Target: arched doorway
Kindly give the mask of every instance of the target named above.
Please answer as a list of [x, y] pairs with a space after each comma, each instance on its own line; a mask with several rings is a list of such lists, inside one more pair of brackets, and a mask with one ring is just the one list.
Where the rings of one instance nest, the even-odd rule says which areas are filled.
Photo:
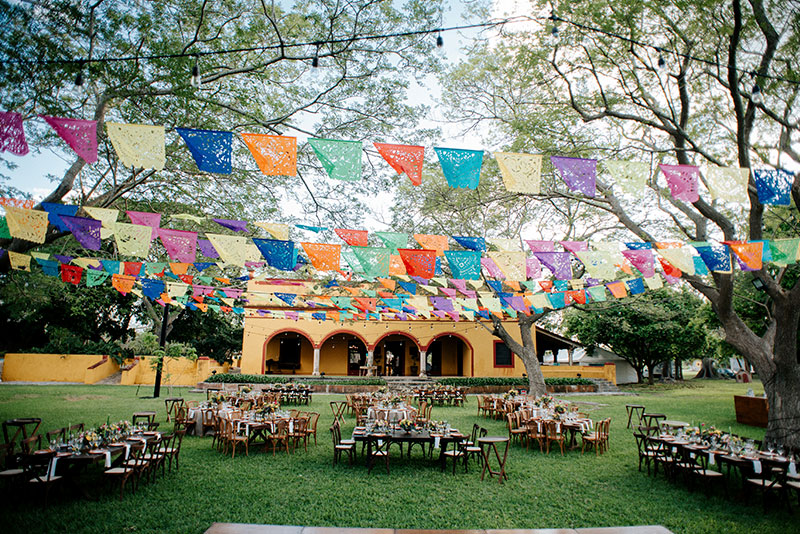
[[285, 331], [275, 334], [265, 342], [262, 369], [262, 373], [267, 374], [279, 373], [313, 374], [313, 343], [304, 333], [297, 331]]
[[342, 375], [357, 376], [361, 373], [362, 367], [367, 366], [367, 347], [362, 337], [352, 332], [338, 332], [331, 335], [322, 342], [320, 349], [320, 371], [328, 375]]
[[409, 336], [401, 333], [390, 333], [381, 338], [375, 346], [374, 355], [374, 364], [379, 375], [388, 376], [414, 376], [419, 374], [419, 348], [415, 340]]
[[427, 353], [427, 358], [429, 366], [428, 373], [431, 376], [465, 376], [465, 372], [471, 373], [472, 347], [458, 335], [448, 334], [442, 334], [434, 339], [428, 346]]

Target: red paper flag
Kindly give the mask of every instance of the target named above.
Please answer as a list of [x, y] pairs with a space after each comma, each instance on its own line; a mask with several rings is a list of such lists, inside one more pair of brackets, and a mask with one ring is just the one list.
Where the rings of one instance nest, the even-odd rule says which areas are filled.
[[368, 231], [364, 230], [338, 229], [335, 229], [336, 234], [350, 246], [368, 246]]
[[377, 143], [373, 143], [381, 155], [398, 174], [406, 173], [413, 185], [420, 186], [422, 177], [422, 168], [424, 157], [424, 147], [419, 146]]
[[428, 279], [432, 278], [435, 274], [436, 250], [418, 249], [397, 249], [407, 270], [407, 274], [411, 276], [417, 276]]
[[80, 282], [82, 277], [83, 269], [82, 267], [75, 265], [61, 264], [61, 278], [63, 282], [67, 283], [71, 283], [77, 286]]

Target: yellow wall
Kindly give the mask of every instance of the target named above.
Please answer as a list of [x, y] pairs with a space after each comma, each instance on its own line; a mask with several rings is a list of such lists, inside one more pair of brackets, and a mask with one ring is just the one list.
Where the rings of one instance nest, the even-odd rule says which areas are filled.
[[2, 380], [7, 382], [16, 381], [30, 381], [39, 382], [44, 381], [94, 383], [113, 374], [118, 371], [119, 367], [112, 359], [108, 358], [104, 361], [102, 355], [83, 355], [37, 354], [27, 353], [21, 354], [11, 353], [5, 355], [2, 376]]
[[[162, 385], [194, 385], [207, 379], [212, 373], [212, 369], [220, 373], [226, 373], [230, 367], [228, 363], [221, 365], [213, 360], [202, 358], [195, 361], [184, 358], [172, 359], [167, 357], [162, 372]], [[151, 385], [155, 383], [155, 370], [152, 366], [152, 357], [146, 356], [140, 356], [134, 366], [122, 372], [121, 385]]]
[[578, 373], [583, 378], [590, 378], [605, 379], [616, 385], [616, 366], [611, 364], [600, 366], [594, 366], [544, 365], [541, 367], [544, 378], [557, 377], [577, 377]]
[[[418, 366], [417, 346], [425, 350], [435, 338], [443, 338], [443, 352], [442, 375], [455, 375], [458, 365], [448, 353], [454, 353], [458, 337], [465, 338], [463, 376], [521, 376], [525, 371], [521, 360], [515, 357], [514, 368], [494, 368], [494, 336], [483, 327], [473, 322], [431, 321], [352, 321], [348, 322], [280, 319], [250, 315], [245, 317], [241, 369], [244, 374], [263, 374], [264, 344], [270, 339], [267, 349], [268, 358], [277, 359], [278, 353], [273, 337], [283, 332], [295, 332], [303, 334], [308, 339], [310, 347], [320, 347], [320, 371], [330, 375], [347, 375], [346, 344], [340, 336], [325, 342], [330, 335], [338, 332], [355, 336], [365, 342], [367, 350], [374, 350], [383, 338], [394, 333], [409, 336], [406, 340], [405, 374], [409, 376], [411, 365]], [[300, 374], [310, 374], [313, 370], [313, 350], [307, 351], [303, 348]], [[509, 321], [507, 328], [515, 339], [519, 339], [516, 321]]]

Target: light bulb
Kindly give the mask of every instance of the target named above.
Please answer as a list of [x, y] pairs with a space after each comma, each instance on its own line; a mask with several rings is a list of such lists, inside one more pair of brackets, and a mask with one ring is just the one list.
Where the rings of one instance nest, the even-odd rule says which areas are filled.
[[192, 87], [199, 89], [202, 85], [202, 79], [200, 74], [199, 63], [199, 57], [195, 55], [195, 63], [192, 68], [191, 74], [191, 78], [190, 83]]
[[763, 103], [763, 95], [760, 86], [757, 84], [755, 84], [752, 89], [750, 100], [757, 105]]
[[658, 69], [662, 70], [666, 69], [666, 62], [663, 56], [659, 54], [658, 60], [657, 61], [657, 65]]
[[438, 34], [436, 40], [436, 45], [438, 48], [442, 48], [444, 43], [441, 34]]
[[557, 25], [553, 25], [551, 32], [552, 36], [557, 38], [559, 35], [559, 31], [560, 31]]

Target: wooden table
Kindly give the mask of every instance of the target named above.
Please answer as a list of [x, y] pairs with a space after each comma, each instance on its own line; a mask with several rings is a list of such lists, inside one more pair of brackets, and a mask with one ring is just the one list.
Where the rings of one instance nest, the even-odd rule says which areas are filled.
[[440, 452], [439, 461], [444, 471], [446, 458], [443, 454], [449, 443], [458, 443], [466, 439], [465, 435], [455, 432], [440, 435], [432, 434], [427, 430], [407, 432], [400, 430], [387, 430], [382, 432], [373, 431], [373, 433], [353, 433], [353, 440], [359, 442], [365, 442], [368, 449], [368, 458], [371, 452], [371, 442], [377, 439], [382, 439], [388, 441], [387, 450], [391, 443], [409, 443], [408, 456], [410, 457], [411, 448], [413, 444], [428, 445], [433, 448], [436, 444], [436, 438], [439, 437]]
[[[491, 477], [498, 476], [500, 485], [504, 479], [508, 479], [505, 469], [509, 445], [509, 437], [505, 436], [485, 436], [477, 440], [480, 447], [484, 465], [481, 475], [481, 480], [483, 480], [487, 469]], [[497, 471], [493, 470], [490, 464], [490, 457], [489, 450], [493, 450], [499, 465]], [[501, 460], [497, 446], [498, 443], [505, 443], [504, 453]]]

